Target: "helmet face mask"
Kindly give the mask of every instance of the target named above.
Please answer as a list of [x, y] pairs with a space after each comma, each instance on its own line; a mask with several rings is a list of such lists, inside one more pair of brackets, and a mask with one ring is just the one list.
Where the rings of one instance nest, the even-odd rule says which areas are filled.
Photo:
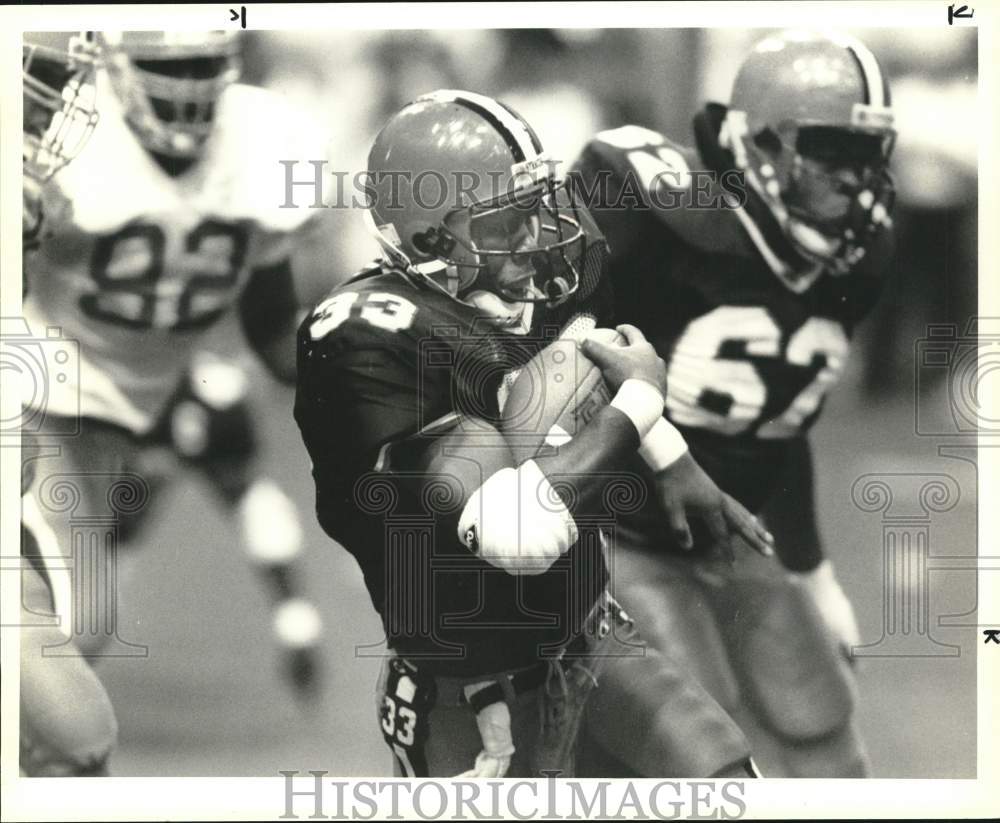
[[97, 50], [90, 32], [59, 33], [25, 33], [22, 58], [23, 108], [22, 153], [23, 182], [22, 241], [25, 248], [32, 248], [39, 242], [43, 224], [42, 191], [46, 182], [80, 152], [93, 131], [98, 120], [94, 80]]
[[94, 81], [97, 50], [88, 33], [46, 34], [26, 34], [22, 61], [24, 110], [23, 121], [23, 166], [25, 175], [37, 185], [43, 184], [80, 152], [98, 122]]
[[579, 220], [558, 205], [561, 191], [568, 197], [564, 182], [549, 181], [544, 184], [489, 203], [477, 203], [449, 212], [442, 222], [445, 233], [463, 253], [459, 255], [439, 255], [438, 259], [461, 269], [460, 278], [468, 284], [464, 290], [478, 288], [492, 291], [507, 303], [561, 303], [577, 291], [581, 274], [572, 259], [580, 252], [585, 241]]
[[[778, 183], [778, 195], [792, 242], [808, 257], [833, 258], [854, 233], [856, 200], [883, 202], [892, 186], [886, 171], [895, 136], [882, 136], [823, 126], [798, 128], [789, 142], [765, 133], [754, 140], [758, 168], [766, 172], [766, 165], [775, 170], [771, 178]], [[775, 151], [775, 138], [779, 145]]]
[[192, 159], [199, 157], [212, 130], [218, 102], [226, 88], [237, 80], [240, 74], [239, 41], [237, 32], [114, 32], [102, 34], [108, 51], [108, 67], [112, 83], [125, 111], [125, 118], [144, 146], [154, 153], [173, 158]]

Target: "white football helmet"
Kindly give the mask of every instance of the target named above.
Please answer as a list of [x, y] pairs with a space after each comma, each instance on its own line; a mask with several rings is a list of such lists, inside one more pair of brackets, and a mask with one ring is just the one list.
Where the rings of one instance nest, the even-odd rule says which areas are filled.
[[24, 111], [23, 118], [23, 163], [25, 175], [40, 185], [79, 153], [97, 122], [94, 78], [98, 52], [92, 32], [38, 32], [24, 34], [22, 63]]
[[25, 249], [32, 248], [40, 241], [42, 227], [42, 189], [47, 181], [81, 151], [97, 122], [95, 77], [95, 64], [98, 53], [92, 32], [41, 32], [24, 34], [22, 65], [23, 99], [23, 186], [22, 244]]
[[112, 84], [123, 106], [126, 120], [144, 146], [152, 152], [175, 158], [197, 158], [213, 127], [216, 106], [225, 89], [239, 78], [241, 41], [238, 31], [137, 31], [133, 32], [101, 32], [99, 36]]

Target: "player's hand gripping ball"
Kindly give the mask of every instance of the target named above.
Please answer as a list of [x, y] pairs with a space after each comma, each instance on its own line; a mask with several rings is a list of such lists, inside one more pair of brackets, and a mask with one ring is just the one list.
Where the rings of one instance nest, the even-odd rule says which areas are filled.
[[[510, 388], [502, 412], [502, 429], [518, 463], [536, 456], [545, 446], [557, 446], [568, 442], [610, 401], [612, 394], [598, 365], [584, 354], [577, 339], [563, 335], [543, 349], [522, 368]], [[592, 329], [587, 336], [608, 344], [624, 345], [625, 339], [614, 329]]]
[[[606, 379], [620, 383], [632, 376], [654, 383], [659, 378], [655, 368], [647, 373], [639, 359], [646, 355], [638, 347], [650, 345], [640, 336], [629, 340], [615, 329], [594, 329], [587, 334], [586, 350], [568, 337], [559, 338], [540, 352], [524, 367], [511, 386], [502, 415], [502, 428], [517, 462], [530, 459], [546, 446], [557, 446], [568, 441], [589, 422], [598, 411], [609, 403], [612, 395]], [[773, 555], [773, 538], [752, 514], [736, 500], [719, 489], [688, 452], [655, 474], [657, 489], [675, 543], [686, 551], [695, 547], [688, 518], [693, 517], [705, 524], [713, 551], [732, 561], [739, 538], [756, 551], [767, 556]], [[635, 349], [636, 362], [615, 358], [609, 348], [614, 345]]]

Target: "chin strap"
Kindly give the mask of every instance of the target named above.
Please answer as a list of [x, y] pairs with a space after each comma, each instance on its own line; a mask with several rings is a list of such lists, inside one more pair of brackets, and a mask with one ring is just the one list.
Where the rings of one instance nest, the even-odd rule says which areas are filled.
[[[371, 211], [367, 209], [362, 211], [362, 221], [367, 232], [377, 242], [383, 259], [394, 268], [399, 269], [412, 279], [416, 279], [453, 299], [458, 300], [457, 294], [460, 288], [460, 280], [456, 267], [439, 260], [431, 260], [423, 262], [414, 262], [402, 249], [402, 243], [394, 225], [390, 223], [381, 225], [376, 224]], [[441, 284], [440, 279], [446, 280], [447, 285]]]
[[534, 303], [508, 303], [494, 293], [483, 290], [475, 290], [462, 297], [462, 301], [474, 307], [504, 330], [516, 334], [527, 334], [531, 327], [534, 309]]

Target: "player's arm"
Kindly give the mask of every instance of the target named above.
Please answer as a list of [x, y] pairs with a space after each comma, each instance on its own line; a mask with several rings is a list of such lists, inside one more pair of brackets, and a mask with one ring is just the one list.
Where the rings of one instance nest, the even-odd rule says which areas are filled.
[[662, 418], [666, 384], [664, 363], [638, 329], [630, 326], [618, 327], [626, 345], [608, 345], [591, 336], [582, 342], [583, 353], [598, 366], [609, 389], [615, 394], [612, 400], [555, 452], [532, 452], [535, 456], [494, 474], [466, 502], [459, 523], [459, 536], [469, 544], [475, 543], [486, 560], [515, 574], [538, 573], [548, 568], [577, 539], [575, 517], [593, 510], [605, 488], [606, 478], [624, 467], [626, 457], [636, 450], [662, 468], [658, 479], [672, 489], [668, 516], [686, 531], [688, 514], [702, 515], [727, 547], [737, 533], [765, 553], [770, 551], [767, 534], [752, 515], [719, 490], [695, 464], [680, 436], [656, 439], [670, 427]]
[[[654, 421], [642, 430], [639, 454], [654, 473], [658, 493], [675, 541], [684, 549], [692, 549], [694, 544], [688, 519], [694, 517], [705, 523], [713, 539], [714, 548], [723, 552], [729, 560], [734, 559], [736, 539], [742, 539], [753, 549], [766, 556], [773, 554], [773, 537], [745, 507], [718, 487], [692, 457], [681, 435], [665, 417], [661, 406]], [[590, 338], [584, 342], [584, 352], [601, 368], [607, 383], [614, 389], [618, 379], [611, 356], [619, 348]], [[640, 340], [648, 346], [640, 331], [633, 326], [622, 325], [617, 328], [631, 342]]]
[[824, 555], [816, 518], [813, 462], [808, 438], [802, 436], [790, 443], [788, 460], [782, 480], [777, 491], [768, 502], [763, 513], [766, 522], [776, 537], [776, 551], [782, 563], [809, 593], [827, 625], [845, 651], [849, 652], [851, 646], [860, 645], [860, 634], [852, 606], [836, 578], [832, 564]]
[[302, 314], [296, 295], [290, 258], [285, 257], [276, 262], [253, 269], [249, 281], [240, 298], [239, 305], [239, 316], [244, 333], [248, 342], [272, 374], [285, 383], [294, 383], [296, 371], [295, 356], [295, 336]]
[[599, 410], [574, 438], [554, 453], [517, 462], [503, 435], [484, 421], [465, 418], [455, 423], [452, 431], [427, 443], [423, 452], [403, 444], [393, 451], [393, 466], [405, 468], [409, 482], [416, 484], [423, 498], [426, 483], [446, 483], [451, 498], [460, 500], [453, 525], [458, 540], [485, 561], [513, 575], [542, 574], [578, 540], [576, 517], [593, 507], [604, 490], [602, 476], [622, 466], [624, 459], [638, 448], [644, 436], [659, 417], [664, 403], [665, 367], [651, 346], [638, 332], [630, 345], [609, 351], [602, 368], [615, 395], [611, 404]]

